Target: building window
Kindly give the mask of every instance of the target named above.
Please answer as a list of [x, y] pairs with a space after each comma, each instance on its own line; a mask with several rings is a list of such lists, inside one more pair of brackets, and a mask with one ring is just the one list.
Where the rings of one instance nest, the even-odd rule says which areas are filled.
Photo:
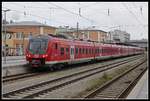
[[23, 32], [19, 32], [17, 33], [16, 34], [16, 38], [18, 39], [22, 39], [23, 37]]

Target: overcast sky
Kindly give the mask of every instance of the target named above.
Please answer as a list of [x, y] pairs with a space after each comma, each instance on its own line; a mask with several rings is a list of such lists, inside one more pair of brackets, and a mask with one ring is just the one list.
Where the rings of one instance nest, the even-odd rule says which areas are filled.
[[[146, 2], [2, 2], [2, 10], [7, 9], [11, 9], [11, 11], [7, 12], [7, 19], [8, 21], [12, 19], [13, 20], [17, 22], [22, 21], [37, 21], [42, 23], [45, 24], [58, 27], [59, 26], [65, 26], [76, 27], [77, 23], [78, 21], [79, 23], [79, 27], [81, 28], [85, 28], [93, 26], [96, 26], [96, 29], [98, 29], [106, 31], [110, 31], [115, 29], [119, 29], [127, 32], [130, 33], [131, 37], [132, 40], [137, 39], [144, 39], [142, 38], [148, 39], [148, 3]], [[80, 15], [82, 16], [79, 16], [79, 7], [80, 9]]]

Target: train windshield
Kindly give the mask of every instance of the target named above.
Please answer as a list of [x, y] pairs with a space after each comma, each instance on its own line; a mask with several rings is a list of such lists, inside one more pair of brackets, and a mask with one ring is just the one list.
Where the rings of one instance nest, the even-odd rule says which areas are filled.
[[48, 40], [46, 39], [31, 39], [29, 43], [29, 51], [33, 54], [45, 54], [47, 49], [48, 44]]

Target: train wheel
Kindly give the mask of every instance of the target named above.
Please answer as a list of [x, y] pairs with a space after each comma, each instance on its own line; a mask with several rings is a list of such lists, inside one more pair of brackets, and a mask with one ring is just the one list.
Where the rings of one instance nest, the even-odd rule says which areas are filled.
[[50, 71], [54, 71], [54, 68], [52, 67], [50, 67]]
[[63, 66], [63, 64], [57, 64], [55, 68], [58, 70], [61, 70]]
[[62, 64], [60, 64], [58, 67], [59, 71], [60, 70], [65, 66]]

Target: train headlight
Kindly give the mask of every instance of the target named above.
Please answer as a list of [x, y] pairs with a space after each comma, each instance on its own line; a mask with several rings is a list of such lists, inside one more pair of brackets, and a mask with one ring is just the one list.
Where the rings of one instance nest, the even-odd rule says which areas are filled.
[[29, 54], [27, 54], [27, 57], [31, 57], [31, 55]]
[[41, 56], [44, 58], [48, 56], [46, 53], [45, 55]]

